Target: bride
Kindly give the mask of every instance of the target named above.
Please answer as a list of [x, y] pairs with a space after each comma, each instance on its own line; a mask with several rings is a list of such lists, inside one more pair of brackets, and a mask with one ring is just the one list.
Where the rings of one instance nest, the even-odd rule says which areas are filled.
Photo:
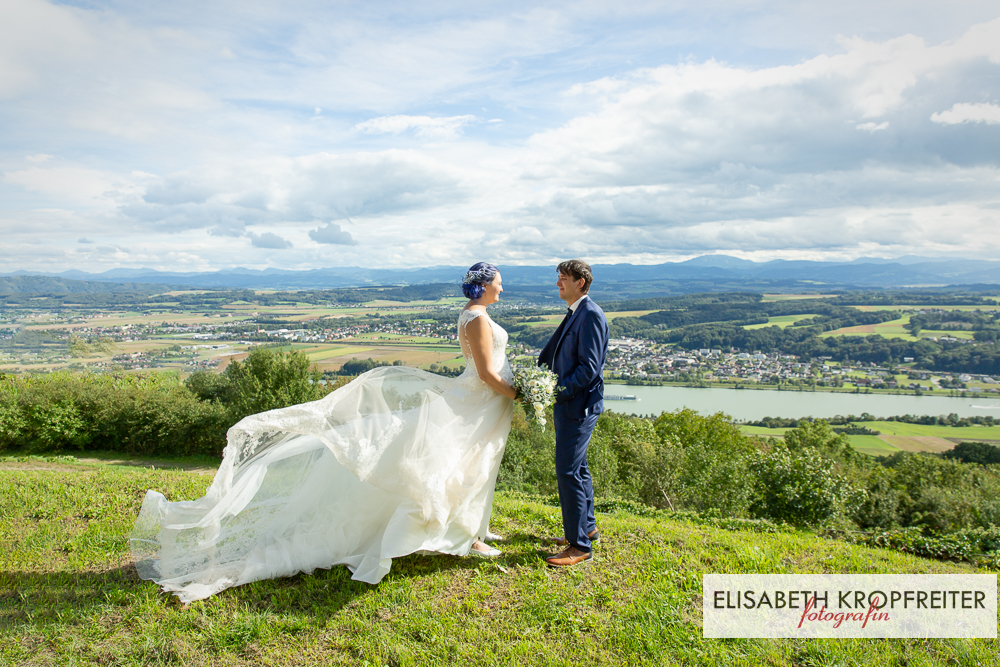
[[486, 314], [486, 306], [498, 301], [502, 288], [500, 272], [492, 264], [476, 263], [465, 276], [462, 290], [470, 300], [459, 315], [457, 335], [467, 367], [461, 377], [448, 378], [399, 365], [374, 369], [319, 400], [249, 416], [230, 429], [222, 463], [205, 497], [192, 501], [169, 502], [159, 492], [148, 490], [129, 542], [140, 577], [154, 581], [186, 603], [211, 596], [228, 587], [344, 564], [357, 580], [377, 584], [389, 571], [392, 558], [419, 552], [495, 556], [500, 552], [485, 546], [496, 479], [511, 421], [514, 390], [506, 353], [507, 333]]

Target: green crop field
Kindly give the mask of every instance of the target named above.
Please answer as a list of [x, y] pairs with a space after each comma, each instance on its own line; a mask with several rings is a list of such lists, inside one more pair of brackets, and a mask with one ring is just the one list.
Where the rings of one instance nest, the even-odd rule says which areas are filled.
[[849, 435], [848, 437], [852, 447], [862, 453], [872, 456], [879, 456], [890, 455], [900, 450], [899, 448], [883, 440], [879, 436], [863, 435]]
[[185, 607], [135, 575], [126, 540], [147, 487], [163, 491], [171, 500], [197, 498], [212, 478], [195, 472], [157, 467], [77, 462], [0, 462], [0, 665], [482, 665], [735, 665], [787, 667], [810, 665], [996, 665], [998, 640], [718, 640], [701, 638], [703, 573], [983, 573], [970, 565], [931, 560], [822, 538], [803, 532], [749, 532], [624, 511], [597, 514], [602, 536], [593, 563], [568, 570], [548, 570], [541, 557], [552, 550], [543, 537], [561, 531], [558, 508], [522, 496], [497, 494], [492, 527], [508, 537], [497, 560], [416, 554], [395, 560], [390, 574], [377, 586], [352, 581], [345, 567], [245, 585]]
[[970, 441], [983, 439], [988, 440], [1000, 440], [1000, 426], [987, 427], [983, 426], [955, 427], [877, 421], [875, 422], [859, 422], [858, 425], [863, 426], [887, 435], [947, 438], [945, 439], [959, 438]]
[[742, 328], [750, 330], [760, 329], [772, 326], [777, 326], [781, 328], [785, 328], [801, 320], [816, 317], [816, 314], [802, 314], [798, 315], [791, 315], [770, 317], [767, 323], [750, 325], [746, 325]]

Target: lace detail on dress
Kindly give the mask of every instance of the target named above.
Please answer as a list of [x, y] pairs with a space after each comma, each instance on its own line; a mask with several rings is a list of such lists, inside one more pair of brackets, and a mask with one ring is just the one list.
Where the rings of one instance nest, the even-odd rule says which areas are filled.
[[493, 340], [491, 360], [493, 370], [509, 382], [513, 380], [513, 376], [506, 355], [506, 348], [508, 340], [508, 333], [484, 311], [468, 309], [461, 311], [458, 322], [457, 335], [466, 364], [465, 371], [458, 377], [459, 382], [455, 390], [463, 393], [464, 397], [476, 396], [484, 399], [495, 392], [479, 378], [477, 367], [466, 336], [466, 328], [469, 322], [479, 317], [485, 317], [491, 327]]

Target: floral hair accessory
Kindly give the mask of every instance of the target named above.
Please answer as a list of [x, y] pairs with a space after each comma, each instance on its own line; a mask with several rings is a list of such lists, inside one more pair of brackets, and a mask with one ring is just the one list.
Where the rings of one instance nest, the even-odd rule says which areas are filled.
[[477, 284], [490, 282], [492, 278], [492, 272], [488, 267], [474, 271], [468, 271], [463, 278], [463, 284]]

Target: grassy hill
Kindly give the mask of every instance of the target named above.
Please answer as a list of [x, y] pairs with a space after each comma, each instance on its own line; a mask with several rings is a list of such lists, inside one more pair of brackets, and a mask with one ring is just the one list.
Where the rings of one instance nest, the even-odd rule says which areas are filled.
[[560, 532], [559, 509], [528, 497], [497, 494], [492, 528], [509, 537], [498, 560], [415, 555], [396, 560], [388, 577], [376, 586], [351, 581], [345, 567], [240, 587], [186, 607], [136, 577], [126, 542], [145, 489], [156, 488], [173, 500], [200, 497], [210, 481], [210, 469], [163, 468], [164, 462], [117, 463], [63, 459], [0, 460], [0, 665], [182, 665], [321, 664], [370, 665], [486, 664], [509, 665], [659, 664], [670, 665], [995, 665], [1000, 644], [994, 640], [712, 640], [701, 639], [701, 575], [722, 572], [813, 573], [974, 572], [971, 566], [930, 560], [818, 538], [810, 533], [727, 530], [694, 521], [669, 520], [622, 510], [598, 515], [602, 538], [595, 563], [564, 571], [547, 570], [540, 557], [550, 551], [540, 537]]

